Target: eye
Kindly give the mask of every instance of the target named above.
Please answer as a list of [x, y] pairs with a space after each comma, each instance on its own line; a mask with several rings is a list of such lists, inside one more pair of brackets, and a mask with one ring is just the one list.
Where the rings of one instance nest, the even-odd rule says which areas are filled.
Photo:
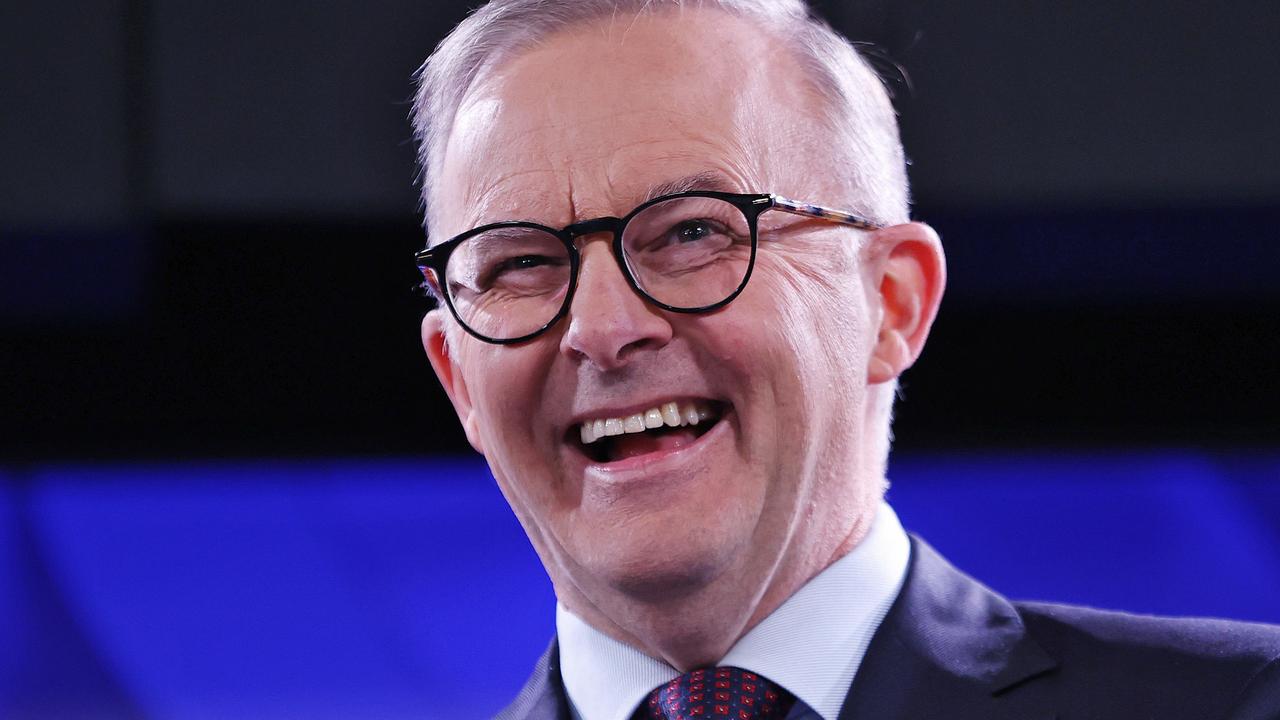
[[451, 255], [446, 273], [450, 280], [450, 287], [475, 294], [496, 291], [524, 296], [544, 292], [553, 292], [567, 281], [571, 263], [568, 249], [558, 237], [540, 229], [517, 226], [492, 229], [465, 239]]
[[689, 267], [697, 265], [715, 254], [744, 243], [750, 246], [750, 228], [747, 218], [737, 207], [721, 199], [701, 196], [668, 198], [646, 207], [635, 215], [627, 226], [622, 238], [625, 254], [637, 262]]
[[679, 222], [670, 228], [664, 235], [656, 239], [660, 241], [653, 245], [653, 249], [674, 246], [698, 244], [724, 238], [732, 234], [729, 228], [722, 223], [708, 218], [695, 218]]
[[717, 223], [701, 219], [691, 220], [680, 223], [675, 229], [675, 236], [678, 241], [684, 243], [702, 240], [719, 232], [723, 232], [724, 228]]
[[545, 256], [527, 255], [520, 256], [509, 258], [500, 263], [494, 270], [495, 273], [499, 273], [516, 270], [531, 269], [539, 266], [551, 264], [553, 260]]
[[487, 290], [502, 287], [510, 288], [517, 287], [528, 289], [551, 280], [549, 273], [555, 273], [555, 268], [567, 264], [564, 258], [532, 254], [524, 254], [501, 259], [497, 261], [484, 272], [479, 287]]

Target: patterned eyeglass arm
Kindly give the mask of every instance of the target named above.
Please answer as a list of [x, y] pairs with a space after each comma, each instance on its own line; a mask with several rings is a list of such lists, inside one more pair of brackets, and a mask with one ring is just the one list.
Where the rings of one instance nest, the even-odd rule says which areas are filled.
[[442, 290], [439, 285], [436, 270], [431, 266], [434, 253], [433, 249], [428, 248], [415, 252], [415, 262], [423, 278], [422, 282], [414, 286], [413, 290], [439, 302], [443, 300]]
[[882, 229], [886, 226], [853, 213], [796, 201], [777, 195], [771, 195], [772, 207], [789, 213], [832, 221], [865, 230], [877, 230]]

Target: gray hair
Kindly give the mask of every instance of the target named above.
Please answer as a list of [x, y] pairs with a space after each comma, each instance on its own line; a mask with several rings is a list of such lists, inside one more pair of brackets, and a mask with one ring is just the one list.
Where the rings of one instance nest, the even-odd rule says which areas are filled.
[[[430, 200], [439, 180], [444, 153], [458, 109], [468, 92], [485, 74], [556, 31], [580, 23], [623, 14], [636, 14], [686, 6], [713, 7], [751, 20], [791, 47], [815, 90], [828, 102], [822, 122], [835, 137], [834, 157], [853, 159], [838, 166], [845, 194], [839, 202], [886, 225], [906, 221], [910, 209], [904, 156], [894, 111], [877, 74], [852, 44], [811, 13], [804, 0], [513, 0], [493, 0], [473, 12], [446, 37], [416, 73], [417, 87], [411, 115], [418, 152], [424, 229], [438, 210]], [[869, 86], [880, 92], [866, 92]]]

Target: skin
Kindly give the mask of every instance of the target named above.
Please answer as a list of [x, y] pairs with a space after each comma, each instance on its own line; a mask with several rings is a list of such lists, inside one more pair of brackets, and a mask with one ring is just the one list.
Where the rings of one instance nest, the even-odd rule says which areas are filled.
[[[579, 287], [568, 317], [542, 336], [517, 346], [489, 346], [460, 331], [445, 310], [431, 311], [422, 324], [424, 347], [474, 447], [482, 453], [545, 566], [561, 603], [599, 629], [683, 671], [715, 663], [750, 628], [865, 536], [881, 494], [893, 381], [920, 354], [946, 279], [941, 245], [931, 229], [915, 222], [871, 232], [766, 212], [755, 273], [743, 294], [720, 312], [678, 316], [652, 307], [630, 289], [610, 253], [606, 234], [583, 238]], [[436, 191], [436, 237], [446, 237], [487, 222], [523, 218], [554, 226], [630, 211], [652, 186], [701, 173], [714, 173], [727, 191], [770, 192], [842, 208], [828, 141], [811, 121], [820, 106], [788, 51], [750, 26], [717, 10], [609, 19], [563, 31], [497, 69], [470, 91], [457, 116]], [[619, 473], [595, 467], [563, 441], [576, 419], [678, 398], [711, 398], [732, 407], [720, 425], [696, 444], [648, 466]]]

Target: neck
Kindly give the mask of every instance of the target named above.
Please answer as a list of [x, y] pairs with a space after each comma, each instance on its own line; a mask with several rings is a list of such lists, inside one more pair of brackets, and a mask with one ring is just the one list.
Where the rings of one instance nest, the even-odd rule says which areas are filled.
[[866, 535], [875, 516], [874, 506], [857, 515], [857, 519], [835, 543], [820, 549], [790, 547], [764, 580], [753, 583], [743, 567], [736, 566], [706, 585], [682, 592], [640, 597], [609, 587], [588, 587], [569, 582], [555, 582], [557, 597], [566, 608], [603, 633], [664, 662], [683, 673], [698, 668], [715, 665], [748, 632], [778, 608], [804, 584], [851, 551]]

